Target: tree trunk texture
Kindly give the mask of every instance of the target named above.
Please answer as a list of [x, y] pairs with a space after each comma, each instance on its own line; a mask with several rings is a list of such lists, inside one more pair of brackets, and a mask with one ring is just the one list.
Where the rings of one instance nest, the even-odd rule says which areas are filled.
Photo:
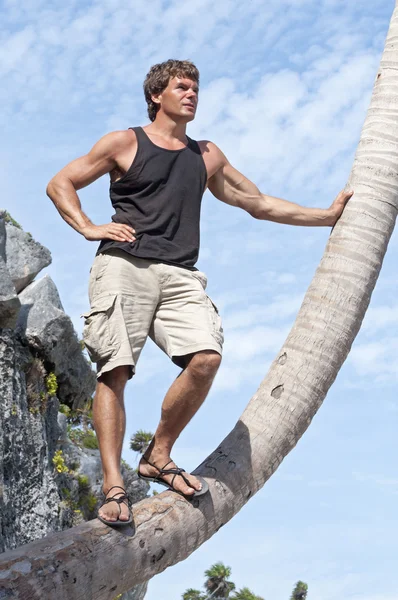
[[4, 554], [0, 558], [0, 599], [37, 600], [109, 600], [187, 557], [231, 519], [275, 471], [306, 430], [321, 404], [349, 351], [365, 314], [394, 225], [398, 204], [398, 9], [396, 5], [367, 117], [365, 122], [348, 186], [356, 191], [331, 234], [324, 256], [306, 295], [293, 328], [269, 372], [234, 428], [221, 444], [195, 471], [208, 479], [211, 493], [190, 502], [172, 492], [166, 492], [134, 505], [134, 528], [129, 531], [115, 531], [96, 520], [46, 538]]

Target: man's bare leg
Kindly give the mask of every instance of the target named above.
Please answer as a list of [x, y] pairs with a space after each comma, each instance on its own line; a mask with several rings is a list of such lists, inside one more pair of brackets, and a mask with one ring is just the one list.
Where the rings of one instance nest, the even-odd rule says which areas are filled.
[[[124, 389], [129, 375], [129, 366], [120, 366], [104, 374], [98, 382], [94, 399], [93, 412], [94, 425], [99, 444], [104, 478], [103, 491], [106, 495], [113, 486], [124, 486], [120, 470], [121, 455], [125, 429]], [[110, 502], [99, 509], [99, 515], [103, 518], [110, 521], [123, 520], [128, 520], [129, 516], [128, 507], [123, 503]], [[117, 489], [110, 490], [109, 496], [120, 496], [123, 492]]]
[[[182, 431], [201, 406], [209, 391], [221, 361], [221, 356], [215, 351], [204, 351], [194, 354], [181, 374], [174, 382], [166, 395], [162, 406], [161, 419], [153, 439], [139, 466], [140, 474], [152, 477], [158, 475], [158, 471], [149, 465], [145, 460], [146, 459], [161, 469], [169, 461], [172, 448], [176, 440]], [[200, 482], [192, 475], [185, 475], [193, 487], [188, 486], [181, 477], [175, 477], [173, 487], [185, 495], [192, 495], [196, 490], [200, 490], [201, 486]], [[173, 480], [173, 475], [161, 477], [169, 483]], [[166, 468], [176, 467], [172, 461]]]

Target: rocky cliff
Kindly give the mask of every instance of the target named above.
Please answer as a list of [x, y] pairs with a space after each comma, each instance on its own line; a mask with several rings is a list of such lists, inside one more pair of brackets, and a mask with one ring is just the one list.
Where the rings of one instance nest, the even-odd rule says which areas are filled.
[[[95, 434], [90, 427], [90, 404], [95, 385], [95, 375], [83, 352], [70, 319], [65, 313], [55, 284], [48, 275], [36, 280], [38, 273], [52, 262], [50, 252], [20, 228], [5, 211], [0, 211], [0, 532], [0, 552], [17, 547], [53, 532], [73, 526], [83, 519], [94, 518], [100, 500], [102, 477], [98, 446]], [[133, 470], [123, 465], [127, 491], [135, 503], [147, 495], [149, 487], [138, 478]], [[142, 600], [146, 590], [145, 584], [123, 595], [120, 600]]]

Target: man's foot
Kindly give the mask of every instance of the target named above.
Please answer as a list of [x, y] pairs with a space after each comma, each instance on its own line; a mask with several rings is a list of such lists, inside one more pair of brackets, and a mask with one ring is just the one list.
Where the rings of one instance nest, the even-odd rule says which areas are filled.
[[195, 476], [188, 473], [183, 469], [178, 468], [170, 458], [168, 459], [157, 460], [156, 464], [143, 456], [139, 464], [138, 471], [138, 476], [142, 479], [163, 485], [175, 491], [188, 498], [201, 495], [208, 491], [208, 486], [204, 479]]
[[98, 518], [104, 523], [115, 526], [126, 525], [132, 522], [131, 504], [124, 488], [118, 485], [106, 488], [104, 486], [103, 490], [105, 497], [104, 502], [98, 511]]

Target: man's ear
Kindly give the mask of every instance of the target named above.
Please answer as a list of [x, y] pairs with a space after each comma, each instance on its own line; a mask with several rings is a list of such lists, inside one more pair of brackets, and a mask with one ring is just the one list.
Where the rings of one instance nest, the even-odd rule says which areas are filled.
[[151, 98], [154, 103], [159, 104], [161, 103], [161, 98], [162, 94], [158, 94], [156, 95], [152, 95]]

